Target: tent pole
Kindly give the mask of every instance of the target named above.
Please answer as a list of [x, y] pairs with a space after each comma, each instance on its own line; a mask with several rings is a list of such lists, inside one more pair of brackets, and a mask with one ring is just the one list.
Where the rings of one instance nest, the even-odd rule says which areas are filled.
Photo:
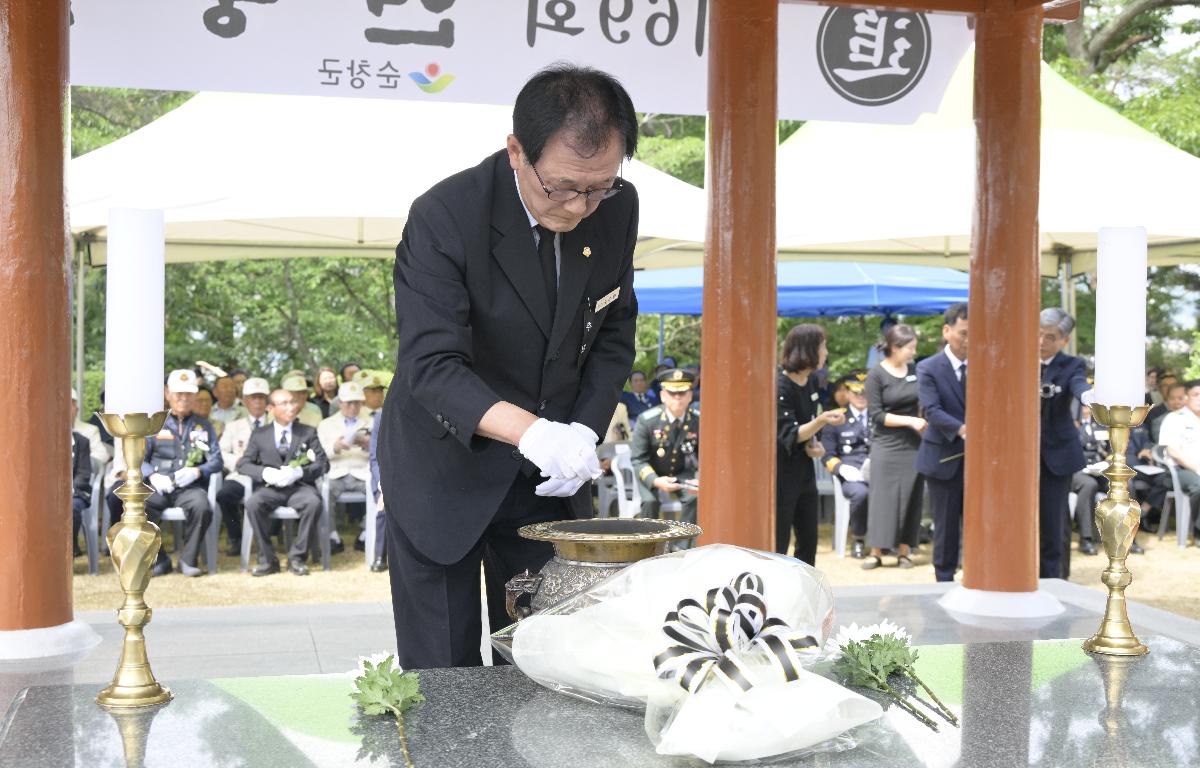
[[660, 313], [659, 317], [660, 319], [658, 341], [658, 348], [657, 363], [662, 364], [664, 357], [664, 347], [665, 325], [665, 314]]
[[84, 251], [78, 239], [73, 237], [76, 252], [75, 275], [76, 310], [75, 369], [76, 388], [79, 399], [78, 403], [81, 417], [84, 413], [85, 333], [85, 270]]

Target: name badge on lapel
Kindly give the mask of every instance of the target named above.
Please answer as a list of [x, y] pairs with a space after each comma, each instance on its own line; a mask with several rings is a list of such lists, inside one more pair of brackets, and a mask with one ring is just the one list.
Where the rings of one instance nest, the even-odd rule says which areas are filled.
[[914, 374], [910, 375], [908, 375], [905, 379], [906, 382], [916, 382], [918, 377]]
[[815, 392], [811, 393], [810, 398], [813, 402], [815, 402], [819, 400], [819, 394], [820, 393]]
[[618, 286], [595, 303], [594, 311], [598, 313], [600, 311], [617, 299], [620, 294], [620, 287]]

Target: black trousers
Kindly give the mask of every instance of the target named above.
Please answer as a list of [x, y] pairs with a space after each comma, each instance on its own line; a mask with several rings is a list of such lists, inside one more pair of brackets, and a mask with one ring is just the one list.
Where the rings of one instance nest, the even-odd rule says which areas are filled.
[[480, 590], [480, 564], [484, 569], [490, 630], [494, 632], [511, 624], [505, 605], [504, 583], [526, 569], [537, 573], [554, 554], [551, 544], [521, 538], [516, 531], [523, 525], [572, 517], [563, 499], [535, 496], [534, 491], [539, 479], [520, 472], [478, 543], [460, 561], [447, 565], [434, 562], [421, 553], [403, 533], [390, 503], [387, 518], [387, 544], [399, 664], [406, 669], [481, 666], [480, 646], [482, 634]]
[[[1103, 479], [1080, 471], [1072, 475], [1070, 491], [1077, 494], [1074, 518], [1079, 531], [1080, 539], [1090, 539], [1097, 542], [1100, 538], [1096, 529], [1094, 519], [1094, 511], [1096, 496], [1104, 486]], [[1068, 532], [1065, 542], [1069, 550], [1071, 537]]]
[[815, 566], [818, 532], [818, 517], [820, 498], [815, 479], [802, 478], [799, 482], [794, 479], [777, 483], [776, 530], [776, 552], [786, 554], [793, 530], [796, 538], [794, 557]]
[[869, 486], [864, 482], [841, 481], [842, 494], [850, 503], [849, 529], [852, 535], [857, 539], [863, 539], [867, 534], [868, 512]]
[[217, 501], [226, 530], [230, 542], [239, 542], [242, 536], [243, 518], [241, 506], [244, 498], [245, 488], [239, 481], [226, 481], [220, 487], [217, 494]]
[[278, 506], [288, 506], [296, 510], [299, 515], [297, 534], [288, 553], [288, 557], [302, 562], [307, 559], [309, 547], [321, 506], [321, 498], [311, 485], [296, 483], [283, 488], [264, 486], [255, 490], [245, 505], [258, 549], [260, 563], [267, 564], [278, 561], [270, 537], [272, 521], [270, 515]]
[[963, 518], [963, 472], [961, 466], [950, 480], [942, 480], [926, 476], [926, 482], [929, 494], [934, 523], [933, 560], [936, 581], [954, 581], [954, 575], [960, 561], [962, 524]]
[[197, 565], [206, 533], [212, 519], [212, 512], [206, 491], [207, 483], [201, 488], [202, 479], [192, 485], [165, 495], [156, 492], [146, 500], [147, 517], [153, 522], [160, 524], [162, 511], [171, 507], [180, 507], [188, 514], [184, 525], [184, 538], [180, 552], [180, 561], [194, 567]]
[[1040, 551], [1039, 578], [1068, 578], [1070, 570], [1069, 531], [1070, 521], [1068, 499], [1073, 475], [1058, 475], [1050, 472], [1043, 463], [1040, 472], [1039, 495], [1039, 519]]

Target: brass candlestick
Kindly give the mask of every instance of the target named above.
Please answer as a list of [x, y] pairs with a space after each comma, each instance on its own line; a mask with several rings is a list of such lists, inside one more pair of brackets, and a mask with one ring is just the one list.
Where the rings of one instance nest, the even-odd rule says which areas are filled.
[[1148, 648], [1137, 640], [1129, 622], [1124, 591], [1133, 579], [1126, 565], [1126, 559], [1140, 525], [1141, 509], [1139, 504], [1130, 497], [1128, 482], [1136, 473], [1127, 465], [1125, 455], [1131, 429], [1140, 426], [1148, 413], [1148, 406], [1109, 406], [1094, 404], [1090, 407], [1096, 421], [1109, 429], [1109, 439], [1112, 451], [1108, 467], [1103, 473], [1109, 482], [1108, 497], [1097, 505], [1095, 517], [1109, 562], [1100, 579], [1109, 589], [1104, 617], [1097, 633], [1083, 643], [1083, 649], [1088, 652], [1119, 656], [1139, 656], [1148, 653]]
[[123, 502], [123, 516], [107, 533], [107, 541], [125, 596], [124, 604], [118, 612], [118, 621], [125, 629], [121, 658], [112, 683], [97, 695], [97, 703], [103, 706], [117, 708], [147, 707], [168, 701], [173, 697], [169, 689], [160, 685], [154, 676], [146, 653], [143, 627], [151, 621], [152, 612], [143, 599], [150, 579], [150, 570], [157, 557], [162, 544], [160, 528], [146, 518], [145, 500], [152, 495], [151, 489], [143, 483], [142, 464], [145, 454], [145, 438], [157, 433], [163, 426], [168, 413], [161, 411], [151, 416], [143, 413], [119, 414], [98, 414], [110, 434], [120, 439], [127, 469], [125, 483], [115, 493]]

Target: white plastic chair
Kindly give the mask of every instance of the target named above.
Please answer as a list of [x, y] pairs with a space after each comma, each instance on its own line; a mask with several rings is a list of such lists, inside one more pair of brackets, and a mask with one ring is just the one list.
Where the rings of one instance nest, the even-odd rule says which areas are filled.
[[631, 451], [629, 445], [619, 445], [614, 446], [615, 451], [612, 463], [613, 477], [617, 492], [617, 498], [619, 517], [624, 518], [632, 518], [639, 515], [641, 510], [641, 501], [640, 494], [637, 488], [631, 460]]
[[[205, 557], [208, 574], [213, 574], [217, 572], [218, 541], [220, 525], [219, 514], [219, 507], [216, 497], [222, 482], [222, 476], [219, 471], [210, 475], [208, 491], [208, 500], [213, 518], [205, 534]], [[183, 525], [187, 518], [187, 512], [182, 507], [168, 507], [163, 511], [161, 520], [165, 523], [169, 522], [173, 523], [174, 533], [174, 551], [178, 551], [183, 537]]]
[[[240, 475], [234, 479], [245, 487], [243, 506], [243, 533], [241, 541], [241, 556], [240, 571], [245, 572], [250, 571], [249, 564], [252, 544], [254, 539], [253, 530], [246, 505], [252, 493], [253, 484], [250, 478]], [[269, 518], [284, 521], [284, 528], [285, 548], [290, 549], [290, 545], [293, 535], [291, 526], [300, 518], [298, 511], [288, 506], [281, 506], [273, 510]]]
[[88, 560], [88, 575], [97, 575], [99, 571], [100, 537], [103, 533], [99, 530], [102, 506], [107, 513], [107, 507], [104, 503], [103, 494], [103, 481], [106, 471], [106, 464], [92, 457], [91, 462], [92, 471], [91, 500], [89, 508], [85, 511], [81, 526], [83, 530]]
[[331, 537], [333, 522], [333, 506], [338, 503], [366, 503], [368, 494], [361, 492], [346, 492], [341, 494], [335, 499], [330, 498], [329, 480], [328, 476], [322, 476], [319, 481], [319, 489], [322, 502], [321, 517], [318, 528], [321, 539], [320, 547], [323, 570], [330, 570], [331, 548]]
[[833, 487], [834, 510], [833, 544], [835, 553], [840, 557], [845, 557], [850, 519], [850, 501], [843, 495], [840, 476], [830, 473]]
[[1191, 526], [1191, 510], [1189, 496], [1183, 492], [1179, 479], [1177, 463], [1170, 457], [1164, 446], [1157, 445], [1152, 448], [1152, 454], [1157, 462], [1165, 466], [1170, 475], [1171, 487], [1164, 502], [1158, 530], [1158, 539], [1163, 540], [1172, 509], [1176, 515], [1178, 547], [1187, 548]]

